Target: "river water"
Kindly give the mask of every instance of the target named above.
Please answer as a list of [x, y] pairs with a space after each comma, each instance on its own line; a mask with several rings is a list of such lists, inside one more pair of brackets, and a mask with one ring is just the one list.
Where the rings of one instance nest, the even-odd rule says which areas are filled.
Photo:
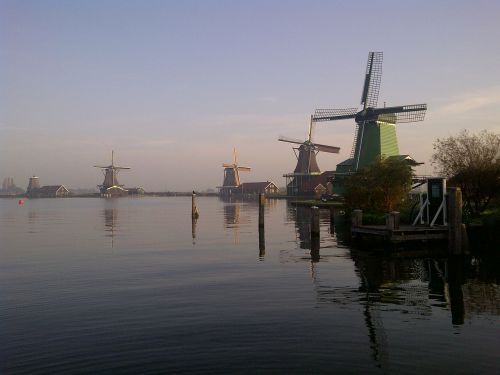
[[283, 373], [311, 374], [330, 373], [418, 374], [427, 373], [464, 374], [500, 374], [500, 270], [498, 257], [478, 256], [457, 259], [429, 258], [403, 252], [389, 254], [351, 248], [345, 244], [338, 227], [331, 225], [327, 211], [321, 213], [321, 238], [319, 252], [312, 251], [308, 225], [310, 211], [306, 208], [295, 208], [282, 200], [268, 201], [265, 210], [265, 232], [259, 236], [257, 202], [224, 202], [212, 197], [198, 197], [199, 220], [191, 223], [191, 197], [97, 199], [87, 198], [27, 200], [21, 207], [15, 199], [0, 199], [0, 374], [102, 374]]

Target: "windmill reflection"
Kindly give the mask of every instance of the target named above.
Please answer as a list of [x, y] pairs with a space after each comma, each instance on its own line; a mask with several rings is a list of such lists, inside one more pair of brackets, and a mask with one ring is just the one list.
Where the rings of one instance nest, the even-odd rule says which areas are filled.
[[106, 237], [110, 237], [111, 239], [111, 247], [114, 247], [115, 228], [117, 225], [118, 209], [116, 208], [105, 208], [103, 211], [104, 222], [105, 226]]
[[[306, 207], [288, 205], [286, 213], [287, 219], [295, 228], [297, 242], [300, 249], [311, 249], [311, 256], [298, 258], [295, 251], [283, 251], [282, 256], [293, 261], [305, 262], [309, 264], [316, 299], [319, 304], [337, 304], [345, 308], [354, 308], [361, 305], [372, 358], [377, 367], [385, 368], [389, 361], [389, 341], [384, 324], [384, 313], [398, 311], [408, 319], [431, 319], [434, 309], [443, 309], [450, 312], [450, 323], [455, 326], [463, 325], [466, 317], [475, 314], [485, 314], [500, 315], [500, 290], [492, 280], [500, 280], [500, 260], [482, 261], [469, 257], [431, 258], [429, 254], [444, 253], [441, 248], [422, 247], [413, 251], [393, 252], [375, 252], [372, 245], [369, 252], [356, 249], [342, 249], [343, 235], [341, 223], [336, 221], [336, 230], [330, 229], [332, 235], [335, 234], [336, 244], [332, 249], [341, 250], [353, 261], [359, 283], [351, 287], [336, 286], [334, 281], [330, 282], [321, 277], [321, 266], [319, 250], [319, 241], [312, 240], [310, 236], [310, 227], [311, 211]], [[324, 259], [328, 259], [328, 255], [323, 255]]]
[[296, 240], [298, 243], [300, 249], [310, 250], [310, 258], [311, 262], [316, 262], [320, 261], [320, 237], [311, 237], [311, 222], [312, 212], [310, 207], [302, 206], [294, 206], [289, 204], [287, 208], [287, 221], [293, 222], [295, 226]]
[[228, 201], [224, 206], [224, 223], [226, 228], [233, 229], [234, 239], [234, 244], [237, 245], [239, 244], [239, 231], [240, 217], [241, 203], [233, 201]]
[[301, 206], [295, 206], [288, 203], [287, 208], [287, 221], [294, 222], [295, 227], [296, 239], [301, 249], [311, 249], [311, 238], [310, 234], [311, 226], [311, 211], [309, 207]]

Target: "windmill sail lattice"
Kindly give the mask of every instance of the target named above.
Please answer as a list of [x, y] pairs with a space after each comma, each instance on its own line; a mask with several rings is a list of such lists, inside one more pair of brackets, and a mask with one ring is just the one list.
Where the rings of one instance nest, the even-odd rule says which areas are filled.
[[233, 150], [233, 163], [223, 163], [222, 166], [224, 169], [224, 176], [222, 185], [219, 189], [220, 195], [225, 196], [232, 195], [241, 184], [239, 172], [242, 171], [251, 171], [251, 167], [242, 166], [238, 165], [236, 147]]
[[95, 165], [94, 167], [101, 169], [104, 175], [104, 180], [102, 184], [97, 186], [99, 189], [102, 196], [123, 195], [121, 194], [127, 193], [127, 189], [124, 188], [124, 185], [120, 185], [118, 182], [117, 175], [120, 170], [124, 170], [131, 169], [130, 167], [122, 167], [114, 165], [114, 151], [112, 151], [111, 165], [105, 166], [101, 166]]
[[383, 52], [369, 52], [367, 67], [361, 99], [362, 108], [359, 112], [356, 108], [336, 109], [317, 109], [313, 116], [313, 122], [342, 120], [349, 119], [355, 119], [356, 127], [353, 146], [350, 158], [341, 164], [351, 172], [363, 167], [372, 162], [378, 157], [399, 156], [395, 125], [401, 123], [424, 121], [427, 105], [421, 104], [377, 108], [382, 72]]
[[313, 120], [313, 116], [311, 116], [309, 125], [308, 138], [307, 140], [303, 141], [282, 136], [277, 139], [280, 141], [295, 144], [294, 151], [297, 158], [297, 163], [293, 173], [285, 175], [287, 179], [287, 190], [289, 195], [309, 193], [314, 186], [311, 186], [313, 176], [317, 176], [321, 174], [316, 158], [317, 152], [338, 153], [340, 149], [339, 147], [321, 144], [313, 142], [313, 136], [315, 123]]

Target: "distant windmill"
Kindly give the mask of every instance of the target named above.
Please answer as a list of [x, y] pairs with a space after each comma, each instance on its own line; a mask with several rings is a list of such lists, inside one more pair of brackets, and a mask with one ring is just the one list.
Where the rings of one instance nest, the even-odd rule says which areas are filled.
[[277, 139], [280, 141], [301, 145], [298, 147], [294, 147], [294, 151], [297, 158], [297, 164], [293, 173], [285, 175], [287, 182], [288, 195], [293, 195], [307, 193], [312, 193], [313, 186], [311, 184], [311, 176], [320, 175], [321, 172], [317, 163], [316, 156], [319, 152], [335, 153], [339, 153], [340, 148], [338, 147], [321, 144], [313, 142], [314, 123], [312, 115], [309, 125], [308, 139], [304, 141], [287, 137], [281, 136]]
[[114, 151], [112, 151], [112, 156], [111, 165], [107, 166], [99, 166], [95, 165], [94, 167], [101, 169], [104, 175], [104, 181], [102, 185], [98, 185], [100, 190], [101, 196], [107, 197], [119, 195], [126, 195], [128, 191], [123, 186], [118, 183], [117, 176], [119, 170], [132, 169], [129, 167], [120, 167], [114, 165]]
[[313, 121], [331, 121], [349, 119], [353, 118], [356, 122], [356, 128], [353, 147], [349, 159], [337, 165], [337, 172], [353, 172], [371, 163], [378, 157], [400, 157], [408, 159], [414, 162], [408, 155], [400, 155], [396, 135], [395, 124], [400, 123], [423, 121], [427, 108], [426, 104], [419, 104], [391, 107], [377, 108], [382, 71], [383, 52], [371, 52], [369, 53], [364, 85], [361, 99], [362, 109], [353, 108], [339, 109], [317, 109], [313, 117]]
[[219, 187], [220, 195], [225, 196], [229, 196], [235, 193], [236, 190], [241, 184], [239, 173], [241, 171], [249, 171], [252, 169], [249, 167], [239, 166], [237, 160], [237, 156], [236, 148], [233, 149], [233, 164], [223, 163], [224, 172], [223, 185]]

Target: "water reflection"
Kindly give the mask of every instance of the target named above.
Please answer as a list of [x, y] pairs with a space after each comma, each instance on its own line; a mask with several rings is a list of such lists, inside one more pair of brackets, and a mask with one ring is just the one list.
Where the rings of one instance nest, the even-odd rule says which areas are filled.
[[192, 227], [192, 242], [194, 246], [196, 243], [196, 227], [198, 219], [198, 217], [194, 216], [192, 216], [192, 223], [191, 221]]
[[286, 217], [287, 221], [294, 223], [296, 231], [296, 239], [301, 249], [311, 249], [311, 238], [310, 234], [311, 226], [311, 211], [309, 207], [292, 205], [287, 202], [287, 213]]
[[262, 260], [265, 255], [265, 227], [259, 227], [259, 258]]
[[106, 236], [111, 238], [111, 247], [114, 247], [115, 227], [117, 226], [118, 220], [118, 209], [113, 207], [114, 208], [107, 208], [103, 209], [103, 214]]

